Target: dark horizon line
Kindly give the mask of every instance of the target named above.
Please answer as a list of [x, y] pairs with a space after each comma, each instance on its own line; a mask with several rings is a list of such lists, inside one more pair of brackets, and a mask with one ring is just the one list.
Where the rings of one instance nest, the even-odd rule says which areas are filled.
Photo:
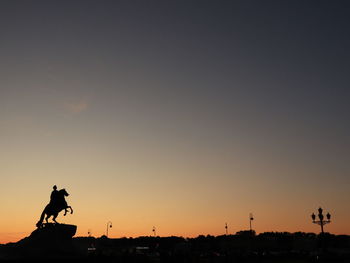
[[[204, 238], [211, 237], [209, 238], [230, 237], [236, 236], [238, 237], [247, 236], [251, 236], [255, 237], [262, 236], [267, 234], [288, 235], [293, 235], [300, 234], [312, 236], [316, 237], [322, 235], [322, 233], [308, 232], [298, 231], [294, 232], [282, 231], [272, 231], [262, 232], [258, 234], [252, 229], [253, 235], [250, 235], [250, 230], [242, 230], [237, 232], [234, 234], [223, 234], [221, 235], [201, 234], [195, 237], [188, 237], [172, 235], [168, 236], [162, 236], [156, 235], [158, 236], [149, 235], [145, 236], [129, 237], [124, 236], [122, 237], [107, 237], [105, 234], [99, 237], [91, 236], [76, 236], [71, 239], [84, 239], [88, 238], [97, 239], [104, 239], [115, 240], [128, 239], [151, 238], [155, 238], [159, 239], [164, 238], [172, 238], [191, 239]], [[346, 236], [350, 237], [350, 234], [333, 234], [329, 232], [324, 232], [324, 235], [337, 236]], [[1, 243], [0, 242], [0, 246], [15, 244], [28, 237], [25, 237], [15, 242]]]

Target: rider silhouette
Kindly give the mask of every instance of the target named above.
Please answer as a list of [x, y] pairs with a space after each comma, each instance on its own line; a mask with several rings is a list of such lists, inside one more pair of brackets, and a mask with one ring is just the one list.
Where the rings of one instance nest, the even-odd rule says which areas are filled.
[[68, 204], [67, 203], [64, 197], [65, 196], [60, 195], [56, 185], [53, 186], [53, 190], [51, 193], [50, 197], [50, 201], [49, 206], [50, 204], [51, 208], [58, 209], [65, 209], [65, 214], [63, 215], [66, 215], [67, 211]]
[[57, 187], [55, 184], [53, 187], [53, 191], [51, 193], [50, 198], [50, 202], [51, 206], [57, 207], [58, 203], [59, 199], [58, 201], [59, 196], [58, 195]]

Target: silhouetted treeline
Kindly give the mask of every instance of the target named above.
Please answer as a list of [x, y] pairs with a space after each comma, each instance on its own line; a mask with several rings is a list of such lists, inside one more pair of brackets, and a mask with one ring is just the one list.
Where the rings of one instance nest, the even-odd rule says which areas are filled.
[[[58, 262], [67, 259], [77, 262], [173, 262], [179, 263], [184, 262], [299, 262], [350, 262], [350, 236], [346, 235], [334, 235], [330, 234], [318, 235], [311, 233], [295, 232], [297, 233], [279, 232], [267, 232], [257, 235], [252, 231], [240, 231], [234, 235], [210, 236], [201, 235], [195, 238], [171, 237], [153, 237], [149, 236], [134, 238], [124, 238], [110, 239], [105, 236], [99, 238], [91, 237], [76, 237], [71, 240], [71, 249], [67, 250], [70, 254], [61, 254]], [[1, 259], [1, 251], [6, 245], [0, 246], [0, 262], [6, 262]], [[46, 259], [36, 258], [36, 261], [40, 260], [45, 261]], [[55, 260], [55, 258], [50, 258], [50, 261]], [[12, 261], [8, 258], [7, 262]]]
[[100, 238], [86, 237], [74, 238], [73, 242], [79, 249], [81, 253], [87, 253], [87, 257], [92, 258], [116, 258], [121, 262], [236, 262], [259, 262], [270, 261], [283, 262], [283, 260], [295, 260], [295, 262], [350, 262], [350, 236], [344, 235], [334, 235], [330, 234], [318, 235], [311, 233], [266, 232], [255, 236], [255, 232], [246, 231], [239, 231], [236, 235], [208, 236], [201, 235], [195, 238], [171, 237], [147, 237], [129, 238], [109, 239], [104, 236]]

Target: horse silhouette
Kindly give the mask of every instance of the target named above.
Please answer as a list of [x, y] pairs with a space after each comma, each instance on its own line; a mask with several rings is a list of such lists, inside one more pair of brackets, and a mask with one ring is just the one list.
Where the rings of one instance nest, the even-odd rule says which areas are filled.
[[73, 211], [72, 207], [68, 205], [65, 199], [65, 196], [69, 196], [65, 189], [62, 189], [57, 192], [57, 194], [55, 202], [50, 202], [44, 209], [39, 220], [36, 225], [38, 228], [42, 227], [45, 215], [46, 215], [46, 223], [48, 223], [48, 219], [52, 216], [53, 216], [52, 220], [56, 223], [57, 223], [56, 218], [60, 212], [64, 209], [65, 211], [64, 216], [66, 216], [68, 209], [67, 211], [68, 207], [71, 211], [72, 215]]

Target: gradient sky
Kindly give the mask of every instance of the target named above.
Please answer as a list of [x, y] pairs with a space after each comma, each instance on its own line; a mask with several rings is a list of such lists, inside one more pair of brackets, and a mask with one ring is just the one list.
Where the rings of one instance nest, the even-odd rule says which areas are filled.
[[346, 1], [188, 1], [4, 1], [0, 1], [0, 210], [0, 243], [17, 241], [33, 232], [54, 184], [70, 193], [67, 201], [75, 210], [75, 214], [64, 217], [60, 214], [57, 221], [78, 226], [77, 236], [86, 236], [89, 230], [95, 237], [105, 234], [107, 221], [113, 221], [113, 226], [108, 233], [110, 237], [151, 235], [153, 225], [160, 236], [176, 235], [190, 237], [202, 234], [219, 235], [225, 233], [224, 224], [228, 223], [230, 233], [249, 228], [248, 216], [251, 211], [256, 219], [252, 226], [258, 233], [268, 231], [319, 232], [319, 227], [311, 223], [310, 214], [320, 206], [333, 215], [334, 221], [324, 228], [334, 234], [349, 234], [350, 168], [349, 76], [350, 64], [350, 4]]

